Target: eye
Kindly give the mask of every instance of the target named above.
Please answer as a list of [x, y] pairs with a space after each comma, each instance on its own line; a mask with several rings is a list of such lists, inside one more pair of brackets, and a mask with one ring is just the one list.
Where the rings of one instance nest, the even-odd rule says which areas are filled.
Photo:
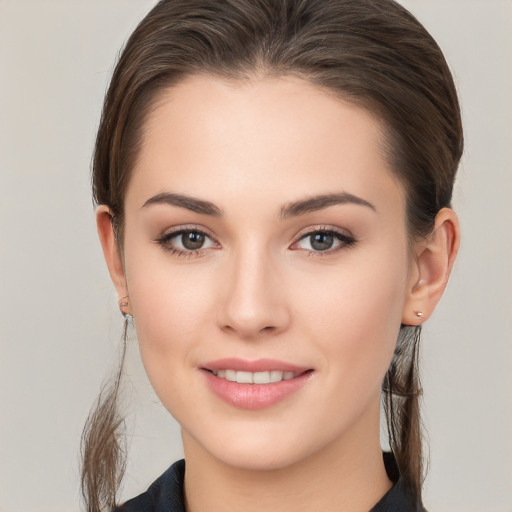
[[197, 254], [200, 250], [216, 247], [218, 244], [212, 240], [212, 238], [202, 231], [197, 229], [181, 229], [164, 235], [155, 241], [167, 250], [178, 255], [190, 255]]
[[333, 252], [339, 249], [353, 245], [356, 241], [355, 238], [350, 235], [331, 229], [319, 229], [317, 230], [311, 231], [302, 236], [297, 242], [292, 245], [292, 249], [306, 250], [314, 253]]
[[209, 240], [207, 236], [201, 232], [195, 231], [185, 231], [171, 238], [170, 241], [174, 243], [177, 247], [181, 249], [192, 250], [197, 250], [203, 248]]

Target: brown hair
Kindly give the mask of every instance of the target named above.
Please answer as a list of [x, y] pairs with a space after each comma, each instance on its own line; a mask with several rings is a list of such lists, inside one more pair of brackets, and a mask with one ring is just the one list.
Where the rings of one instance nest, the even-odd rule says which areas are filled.
[[[117, 64], [106, 96], [93, 159], [93, 192], [95, 203], [109, 206], [118, 243], [122, 249], [124, 198], [145, 120], [159, 93], [188, 76], [202, 74], [220, 77], [243, 78], [256, 72], [273, 76], [296, 75], [370, 111], [382, 120], [386, 130], [387, 155], [407, 194], [407, 217], [411, 238], [428, 235], [432, 229], [437, 211], [450, 205], [453, 185], [463, 146], [460, 111], [452, 76], [440, 49], [428, 32], [408, 11], [392, 0], [161, 0], [142, 21], [127, 42]], [[384, 400], [391, 448], [405, 482], [414, 496], [419, 498], [422, 484], [422, 466], [417, 359], [419, 332], [403, 325], [393, 360], [383, 384]], [[82, 489], [88, 512], [113, 508], [123, 466], [116, 450], [118, 438], [114, 424], [100, 424], [102, 414], [93, 413], [83, 435]], [[97, 436], [99, 425], [111, 436]], [[110, 393], [109, 410], [114, 410], [116, 405]], [[99, 401], [97, 411], [105, 405]]]

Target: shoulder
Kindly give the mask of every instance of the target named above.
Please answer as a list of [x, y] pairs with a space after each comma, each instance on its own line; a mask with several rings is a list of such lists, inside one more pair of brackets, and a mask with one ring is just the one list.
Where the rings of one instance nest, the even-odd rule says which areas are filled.
[[185, 460], [179, 460], [171, 466], [156, 480], [151, 484], [147, 491], [119, 506], [115, 512], [185, 512], [183, 487], [185, 468]]

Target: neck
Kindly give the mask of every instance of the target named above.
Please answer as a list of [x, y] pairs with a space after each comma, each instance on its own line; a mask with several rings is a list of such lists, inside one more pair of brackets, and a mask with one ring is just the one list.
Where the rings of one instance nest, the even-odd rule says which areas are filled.
[[379, 422], [372, 421], [365, 424], [372, 426], [369, 430], [360, 424], [318, 452], [302, 460], [278, 469], [266, 470], [255, 470], [230, 466], [209, 454], [184, 432], [183, 439], [186, 457], [185, 491], [187, 511], [192, 512], [207, 510], [211, 512], [224, 512], [242, 509], [246, 512], [260, 512], [264, 510], [278, 510], [282, 512], [297, 512], [316, 510], [327, 512], [343, 510], [347, 512], [368, 512], [392, 486], [385, 471], [380, 444], [380, 432], [373, 427]]

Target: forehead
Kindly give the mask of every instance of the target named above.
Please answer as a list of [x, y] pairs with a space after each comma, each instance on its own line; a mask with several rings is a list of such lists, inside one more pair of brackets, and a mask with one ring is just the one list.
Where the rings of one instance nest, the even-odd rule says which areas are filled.
[[260, 78], [243, 81], [230, 81], [204, 76], [194, 76], [161, 93], [143, 127], [142, 142], [129, 187], [127, 201], [130, 196], [140, 204], [151, 195], [166, 190], [197, 195], [210, 195], [209, 199], [245, 196], [264, 196], [266, 202], [282, 202], [307, 195], [343, 191], [376, 199], [391, 194], [394, 201], [403, 199], [402, 187], [391, 171], [384, 155], [384, 131], [378, 119], [362, 108], [339, 98], [298, 77]]

